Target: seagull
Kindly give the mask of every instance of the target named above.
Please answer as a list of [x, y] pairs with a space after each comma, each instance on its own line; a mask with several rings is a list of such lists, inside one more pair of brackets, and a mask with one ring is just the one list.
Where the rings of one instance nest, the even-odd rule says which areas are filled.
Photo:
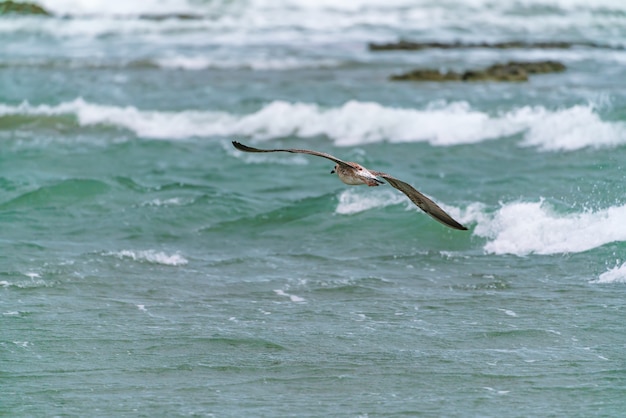
[[322, 157], [330, 160], [336, 163], [330, 174], [337, 174], [340, 180], [347, 185], [360, 185], [364, 184], [371, 187], [383, 184], [385, 183], [377, 178], [379, 177], [387, 181], [390, 185], [403, 193], [417, 206], [433, 218], [444, 225], [457, 230], [467, 230], [467, 228], [455, 220], [430, 199], [422, 194], [409, 184], [398, 179], [386, 173], [367, 169], [358, 163], [344, 161], [329, 154], [323, 152], [301, 149], [259, 149], [248, 146], [236, 141], [232, 141], [233, 146], [240, 151], [255, 153], [280, 152], [299, 153], [312, 155]]

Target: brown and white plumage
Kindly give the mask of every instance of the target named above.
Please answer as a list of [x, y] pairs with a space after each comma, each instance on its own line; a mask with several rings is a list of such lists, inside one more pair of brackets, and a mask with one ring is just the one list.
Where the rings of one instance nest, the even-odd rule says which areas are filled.
[[417, 206], [436, 220], [445, 225], [451, 228], [461, 230], [467, 230], [467, 228], [455, 220], [430, 199], [422, 194], [409, 184], [398, 179], [386, 173], [377, 171], [369, 170], [357, 163], [344, 161], [326, 153], [309, 150], [299, 149], [258, 149], [233, 141], [232, 143], [234, 147], [241, 151], [254, 153], [281, 152], [300, 153], [323, 157], [336, 163], [335, 167], [331, 173], [337, 173], [340, 180], [349, 185], [354, 185], [365, 184], [369, 186], [377, 186], [384, 183], [376, 177], [384, 178], [391, 186], [399, 190], [403, 193]]

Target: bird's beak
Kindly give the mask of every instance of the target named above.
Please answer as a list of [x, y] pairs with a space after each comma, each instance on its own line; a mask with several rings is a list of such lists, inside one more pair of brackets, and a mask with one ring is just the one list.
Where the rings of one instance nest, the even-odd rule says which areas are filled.
[[330, 174], [334, 174], [335, 172], [334, 168], [330, 173]]

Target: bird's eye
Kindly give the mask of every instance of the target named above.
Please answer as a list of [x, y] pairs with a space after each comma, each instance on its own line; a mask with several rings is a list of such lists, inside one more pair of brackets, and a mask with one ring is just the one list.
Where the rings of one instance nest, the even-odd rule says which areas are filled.
[[358, 170], [361, 171], [364, 169], [361, 167], [359, 167]]

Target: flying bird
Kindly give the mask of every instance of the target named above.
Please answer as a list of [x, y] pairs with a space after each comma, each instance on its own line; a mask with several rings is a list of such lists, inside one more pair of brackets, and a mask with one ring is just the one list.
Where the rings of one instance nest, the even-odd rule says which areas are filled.
[[360, 185], [365, 184], [369, 186], [378, 186], [385, 183], [377, 177], [384, 179], [393, 187], [399, 190], [407, 196], [412, 202], [429, 215], [439, 222], [451, 228], [459, 230], [467, 230], [467, 228], [455, 220], [430, 199], [422, 194], [409, 184], [383, 172], [376, 171], [367, 169], [358, 163], [344, 161], [329, 154], [323, 152], [301, 149], [259, 149], [248, 146], [236, 141], [232, 141], [233, 146], [240, 151], [255, 153], [280, 152], [298, 153], [314, 155], [328, 159], [336, 163], [330, 174], [336, 173], [341, 181], [349, 185]]

